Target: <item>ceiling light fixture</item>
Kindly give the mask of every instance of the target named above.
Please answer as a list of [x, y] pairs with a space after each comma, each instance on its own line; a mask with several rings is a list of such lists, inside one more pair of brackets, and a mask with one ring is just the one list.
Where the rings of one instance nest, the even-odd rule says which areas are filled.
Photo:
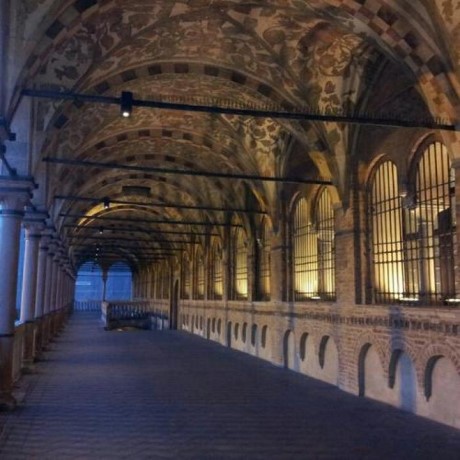
[[133, 93], [131, 92], [123, 91], [121, 94], [120, 104], [121, 112], [122, 116], [126, 118], [130, 117], [132, 113], [133, 101]]

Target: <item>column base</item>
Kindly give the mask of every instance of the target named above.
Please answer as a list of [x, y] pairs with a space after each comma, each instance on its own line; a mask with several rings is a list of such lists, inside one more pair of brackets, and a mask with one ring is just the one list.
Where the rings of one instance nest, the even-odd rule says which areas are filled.
[[22, 374], [27, 375], [35, 373], [34, 359], [23, 360], [21, 371]]
[[0, 411], [5, 412], [14, 410], [17, 406], [17, 401], [12, 395], [8, 394], [1, 395], [0, 393]]

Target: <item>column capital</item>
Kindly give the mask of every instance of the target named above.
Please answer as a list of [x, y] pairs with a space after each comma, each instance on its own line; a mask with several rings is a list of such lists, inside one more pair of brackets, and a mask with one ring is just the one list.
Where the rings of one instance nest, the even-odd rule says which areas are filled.
[[48, 239], [48, 251], [50, 255], [56, 255], [60, 253], [60, 249], [61, 243], [53, 234], [52, 232], [51, 234], [48, 227], [45, 231]]
[[23, 221], [23, 227], [26, 231], [26, 237], [36, 237], [38, 238], [43, 236], [43, 231], [45, 228], [45, 221], [47, 217], [47, 214], [41, 212], [37, 212], [28, 210], [25, 214]]
[[24, 206], [29, 202], [32, 197], [32, 191], [36, 186], [31, 177], [20, 177], [14, 178], [7, 176], [0, 176], [0, 201], [3, 205], [2, 214], [6, 215], [8, 212], [24, 212]]

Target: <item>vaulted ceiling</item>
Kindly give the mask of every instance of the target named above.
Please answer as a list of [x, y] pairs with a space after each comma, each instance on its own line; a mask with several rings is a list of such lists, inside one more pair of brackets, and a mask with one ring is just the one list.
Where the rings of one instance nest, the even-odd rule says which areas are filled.
[[[180, 0], [81, 1], [21, 0], [17, 13], [17, 27], [21, 32], [27, 59], [19, 73], [9, 108], [14, 111], [23, 88], [30, 88], [119, 97], [122, 91], [131, 91], [136, 99], [190, 103], [224, 107], [300, 110], [388, 115], [403, 118], [430, 114], [458, 120], [458, 47], [447, 46], [460, 32], [455, 26], [455, 1], [451, 12], [444, 2], [393, 0]], [[211, 224], [229, 222], [231, 213], [209, 208], [256, 210], [257, 214], [241, 213], [242, 218], [260, 219], [264, 212], [271, 221], [278, 220], [280, 193], [289, 183], [171, 174], [154, 170], [159, 168], [332, 181], [340, 199], [346, 199], [352, 159], [361, 136], [370, 134], [373, 128], [350, 125], [135, 107], [130, 118], [121, 118], [119, 106], [58, 100], [36, 99], [34, 129], [37, 135], [34, 170], [41, 187], [47, 186], [47, 203], [60, 236], [70, 245], [77, 264], [93, 254], [96, 243], [111, 246], [105, 250], [128, 261], [134, 266], [158, 253], [185, 248], [190, 241], [200, 241], [207, 230], [223, 235], [225, 227]], [[124, 164], [125, 169], [50, 163], [44, 178], [41, 165], [44, 158]], [[102, 201], [108, 197], [111, 203], [107, 210]]]

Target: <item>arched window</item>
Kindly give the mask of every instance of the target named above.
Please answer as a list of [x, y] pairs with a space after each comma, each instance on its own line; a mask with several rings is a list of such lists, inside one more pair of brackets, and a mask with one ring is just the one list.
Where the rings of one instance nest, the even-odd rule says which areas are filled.
[[454, 255], [456, 250], [455, 193], [455, 178], [447, 150], [440, 142], [432, 142], [422, 150], [417, 159], [415, 176], [409, 185], [409, 193], [403, 209], [399, 195], [396, 168], [391, 162], [382, 163], [376, 172], [372, 186], [371, 201], [372, 245], [375, 301], [384, 303], [398, 300], [403, 303], [414, 304], [419, 303], [424, 304], [457, 303], [454, 270]]
[[378, 166], [374, 175], [370, 195], [370, 211], [372, 259], [373, 272], [374, 300], [379, 303], [385, 303], [400, 299], [404, 296], [403, 232], [401, 199], [398, 186], [398, 175], [396, 166], [390, 161], [385, 161]]
[[211, 269], [210, 292], [210, 298], [217, 300], [222, 299], [223, 293], [222, 261], [222, 253], [220, 243], [216, 239], [212, 245], [211, 254]]
[[317, 253], [316, 236], [313, 230], [309, 211], [309, 207], [306, 199], [302, 198], [298, 202], [294, 213], [293, 244], [294, 282], [295, 299], [300, 300], [318, 296], [318, 288], [317, 271], [318, 267], [317, 258]]
[[161, 299], [162, 292], [161, 287], [161, 274], [162, 272], [160, 263], [156, 263], [158, 264], [155, 264], [155, 291], [155, 299]]
[[184, 253], [182, 259], [182, 263], [181, 272], [182, 270], [181, 297], [183, 299], [190, 299], [191, 287], [191, 276], [190, 261], [187, 253]]
[[258, 264], [258, 292], [260, 300], [270, 300], [270, 277], [271, 273], [270, 262], [270, 253], [271, 249], [268, 231], [268, 226], [265, 220], [262, 224], [260, 237], [257, 241], [258, 253], [259, 257]]
[[163, 291], [163, 273], [164, 267], [163, 263], [159, 263], [157, 267], [157, 299], [162, 299]]
[[317, 197], [313, 222], [311, 216], [311, 211], [306, 200], [302, 197], [298, 202], [294, 214], [293, 237], [294, 292], [295, 300], [312, 299], [324, 299], [331, 300], [335, 298], [335, 270], [334, 235], [334, 215], [331, 198], [327, 189], [323, 189]]
[[200, 246], [197, 250], [195, 255], [196, 261], [195, 265], [196, 269], [196, 299], [204, 299], [205, 281], [205, 265], [203, 252]]
[[109, 270], [106, 285], [106, 300], [130, 300], [132, 296], [131, 290], [132, 286], [132, 272], [130, 267], [125, 262], [117, 262], [112, 264]]
[[[415, 185], [415, 207], [410, 210], [406, 223], [406, 239], [412, 242], [410, 246], [410, 287], [414, 296], [418, 295], [424, 303], [431, 303], [454, 300], [456, 295], [454, 271], [454, 253], [456, 248], [455, 221], [455, 177], [446, 147], [439, 142], [433, 142], [425, 148], [418, 163]], [[414, 273], [417, 265], [418, 269], [417, 277]]]
[[335, 296], [335, 254], [334, 241], [335, 237], [334, 226], [334, 214], [331, 197], [327, 189], [323, 189], [318, 198], [315, 215], [316, 224], [318, 236], [317, 244], [318, 262], [318, 293], [322, 299], [334, 300]]
[[234, 231], [233, 245], [234, 257], [233, 269], [234, 268], [233, 276], [234, 288], [234, 299], [247, 299], [248, 291], [248, 266], [247, 259], [248, 257], [247, 240], [245, 232], [243, 228], [239, 227]]
[[170, 290], [170, 268], [168, 262], [165, 262], [162, 266], [162, 294], [161, 298], [163, 299], [167, 299], [169, 298]]
[[84, 263], [79, 269], [75, 287], [75, 299], [78, 301], [84, 301], [95, 300], [100, 301], [102, 298], [103, 285], [102, 274], [102, 268], [94, 261]]

